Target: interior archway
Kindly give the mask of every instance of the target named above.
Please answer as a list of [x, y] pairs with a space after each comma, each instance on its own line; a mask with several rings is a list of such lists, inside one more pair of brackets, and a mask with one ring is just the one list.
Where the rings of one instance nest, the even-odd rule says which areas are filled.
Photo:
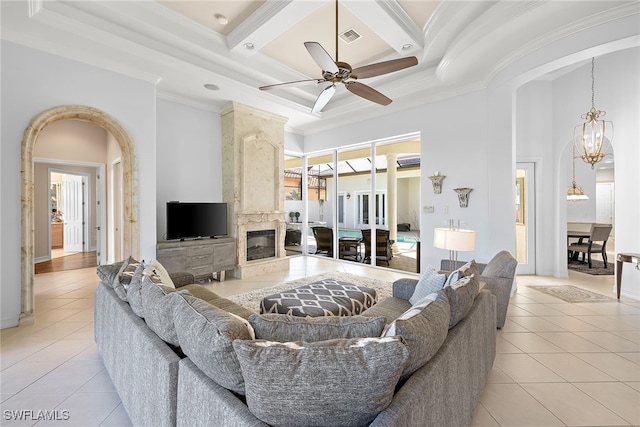
[[20, 324], [28, 324], [33, 322], [34, 310], [34, 209], [34, 189], [33, 149], [42, 130], [47, 126], [57, 121], [68, 119], [84, 120], [100, 126], [112, 134], [118, 143], [122, 154], [123, 188], [123, 211], [124, 215], [123, 246], [128, 253], [124, 256], [130, 255], [135, 258], [139, 257], [139, 241], [138, 218], [135, 159], [135, 148], [132, 138], [119, 122], [107, 114], [97, 109], [86, 106], [73, 105], [55, 107], [42, 112], [33, 118], [24, 133], [21, 148], [21, 206], [23, 213], [21, 227], [21, 307]]

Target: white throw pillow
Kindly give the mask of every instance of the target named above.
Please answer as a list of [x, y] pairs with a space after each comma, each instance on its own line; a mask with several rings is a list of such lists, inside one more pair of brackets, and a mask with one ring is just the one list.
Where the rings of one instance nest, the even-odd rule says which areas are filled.
[[432, 266], [428, 266], [426, 270], [421, 275], [414, 292], [409, 301], [413, 305], [428, 295], [438, 291], [442, 289], [446, 279], [446, 275], [438, 273]]
[[175, 285], [172, 280], [168, 272], [161, 263], [157, 260], [153, 260], [149, 263], [145, 263], [145, 270], [144, 274], [151, 277], [155, 275], [159, 278], [160, 282], [164, 285], [175, 289]]

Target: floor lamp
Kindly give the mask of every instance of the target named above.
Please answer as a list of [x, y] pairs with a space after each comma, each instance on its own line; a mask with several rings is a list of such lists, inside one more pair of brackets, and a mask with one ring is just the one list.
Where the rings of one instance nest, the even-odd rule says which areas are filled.
[[449, 228], [436, 228], [434, 231], [434, 246], [437, 248], [449, 250], [449, 262], [447, 271], [452, 271], [456, 269], [457, 265], [457, 257], [458, 251], [473, 251], [475, 247], [475, 231], [463, 229], [459, 229], [459, 221], [455, 223], [451, 219]]

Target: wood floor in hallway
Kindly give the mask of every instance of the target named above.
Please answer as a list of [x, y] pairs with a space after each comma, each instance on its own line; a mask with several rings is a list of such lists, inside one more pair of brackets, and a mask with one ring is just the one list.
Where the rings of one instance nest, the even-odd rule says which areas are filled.
[[53, 258], [49, 261], [34, 264], [35, 274], [47, 273], [54, 272], [86, 268], [91, 267], [96, 267], [97, 265], [96, 251], [92, 251], [88, 252], [82, 252]]

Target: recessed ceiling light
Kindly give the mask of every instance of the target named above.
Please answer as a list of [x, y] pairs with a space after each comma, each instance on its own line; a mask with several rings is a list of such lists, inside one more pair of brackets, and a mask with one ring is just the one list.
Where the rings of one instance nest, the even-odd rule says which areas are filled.
[[214, 15], [214, 16], [218, 22], [219, 23], [222, 25], [227, 25], [228, 23], [229, 22], [227, 17], [221, 14], [218, 13]]
[[248, 50], [253, 50], [255, 47], [253, 43], [248, 42], [244, 44], [244, 47]]
[[405, 44], [402, 46], [402, 50], [405, 51], [409, 50], [413, 48], [413, 45], [411, 44]]
[[215, 91], [220, 89], [219, 86], [218, 86], [214, 84], [205, 84], [204, 87], [209, 90]]

